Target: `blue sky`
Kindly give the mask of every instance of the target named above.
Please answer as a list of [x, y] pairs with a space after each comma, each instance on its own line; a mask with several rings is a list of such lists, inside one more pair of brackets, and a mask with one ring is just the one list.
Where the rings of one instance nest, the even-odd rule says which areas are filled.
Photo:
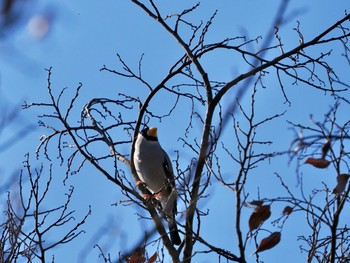
[[[39, 2], [31, 13], [53, 11], [54, 15], [49, 33], [40, 41], [29, 36], [25, 26], [26, 18], [16, 34], [0, 43], [3, 59], [0, 63], [0, 101], [3, 111], [14, 105], [21, 105], [23, 101], [36, 102], [48, 100], [46, 88], [47, 72], [43, 69], [52, 67], [52, 86], [57, 95], [63, 87], [68, 87], [68, 94], [72, 94], [79, 83], [84, 83], [81, 95], [77, 102], [76, 116], [87, 101], [95, 97], [115, 97], [120, 91], [145, 97], [146, 93], [139, 88], [138, 83], [124, 80], [99, 69], [105, 65], [112, 68], [118, 67], [116, 52], [131, 65], [137, 66], [140, 56], [144, 53], [143, 75], [153, 84], [158, 84], [169, 68], [183, 53], [174, 39], [130, 1], [82, 1], [52, 1], [48, 4]], [[92, 205], [92, 215], [83, 228], [88, 232], [65, 248], [59, 248], [55, 257], [56, 262], [64, 262], [67, 254], [71, 255], [71, 262], [80, 262], [84, 253], [88, 262], [98, 262], [98, 250], [80, 245], [89, 239], [92, 245], [97, 242], [107, 248], [115, 236], [118, 251], [130, 248], [142, 234], [143, 228], [151, 226], [137, 217], [137, 207], [110, 206], [123, 199], [119, 190], [88, 165], [80, 174], [71, 177], [68, 184], [75, 185], [76, 194], [72, 206], [76, 210], [78, 219]], [[230, 37], [248, 35], [252, 38], [267, 35], [280, 1], [226, 1], [204, 1], [193, 15], [193, 21], [207, 20], [218, 9], [217, 16], [208, 35], [208, 43]], [[301, 86], [289, 86], [286, 91], [292, 103], [291, 108], [285, 105], [275, 78], [269, 76], [266, 80], [268, 88], [258, 93], [258, 108], [262, 118], [287, 110], [283, 119], [307, 123], [309, 115], [322, 116], [333, 102], [320, 92]], [[286, 13], [292, 17], [279, 31], [287, 50], [297, 45], [298, 37], [293, 28], [299, 20], [306, 42], [342, 17], [348, 5], [343, 1], [292, 1]], [[214, 183], [213, 191], [207, 201], [198, 203], [204, 210], [209, 209], [210, 215], [203, 222], [206, 237], [215, 244], [235, 251], [233, 217], [233, 194]], [[283, 173], [292, 187], [297, 183], [293, 167], [288, 168], [286, 159], [277, 159], [273, 164], [259, 167], [259, 176], [251, 180], [252, 198], [257, 198], [257, 190], [259, 186], [261, 196], [272, 194], [281, 194], [274, 172]], [[218, 53], [204, 63], [210, 77], [222, 81], [227, 81], [247, 70], [247, 66], [239, 56]], [[298, 253], [298, 243], [293, 242], [298, 234], [295, 229], [302, 229], [297, 216], [284, 227], [281, 243], [276, 249], [262, 253], [261, 258], [267, 262], [301, 262], [305, 255], [294, 254], [290, 261], [284, 257], [292, 245]], [[21, 166], [25, 153], [34, 151], [44, 130], [37, 128], [29, 135], [5, 152], [0, 153], [4, 163], [12, 164], [0, 166], [2, 174], [9, 174]], [[173, 117], [161, 123], [155, 122], [159, 129], [159, 140], [172, 159], [176, 158], [174, 151], [181, 149], [181, 144], [177, 139], [185, 124], [181, 124], [181, 112], [176, 112]], [[286, 150], [293, 135], [287, 128], [286, 121], [271, 122], [277, 126], [262, 128], [261, 137], [277, 140], [271, 149]], [[39, 107], [21, 112], [19, 119], [1, 133], [0, 141], [4, 141], [24, 125], [37, 124], [37, 115], [41, 114]], [[196, 1], [167, 1], [159, 3], [164, 13], [172, 13], [191, 6]], [[109, 221], [113, 222], [106, 228], [111, 234], [102, 240], [96, 240], [94, 234]], [[64, 195], [62, 190], [68, 189], [58, 183], [52, 194], [52, 203], [58, 202]], [[168, 102], [159, 97], [151, 107], [166, 107]], [[325, 182], [331, 185], [336, 181], [324, 176], [325, 172], [317, 172]], [[338, 73], [345, 74], [343, 62], [339, 60]], [[54, 166], [56, 175], [64, 172], [57, 162]], [[250, 104], [248, 92], [241, 104], [246, 106]], [[205, 255], [197, 262], [214, 262]], [[247, 222], [250, 213], [248, 209], [243, 216], [243, 222]], [[308, 167], [303, 167], [305, 174], [315, 172]], [[313, 185], [314, 181], [308, 177], [305, 184]], [[335, 55], [343, 52], [334, 45]], [[253, 242], [247, 252], [254, 252]], [[179, 123], [177, 129], [173, 129], [173, 122]], [[186, 153], [183, 148], [184, 156], [182, 160], [186, 164]], [[230, 174], [229, 164], [224, 173]], [[228, 97], [223, 100], [229, 102], [232, 97]], [[298, 17], [292, 16], [295, 12], [299, 13]], [[275, 229], [270, 224], [266, 228]]]

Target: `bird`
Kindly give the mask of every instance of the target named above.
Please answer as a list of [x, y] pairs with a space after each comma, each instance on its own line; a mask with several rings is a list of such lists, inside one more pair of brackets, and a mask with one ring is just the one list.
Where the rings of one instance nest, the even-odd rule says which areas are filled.
[[135, 143], [134, 158], [134, 164], [136, 172], [140, 180], [136, 185], [143, 184], [150, 193], [151, 193], [152, 197], [159, 201], [161, 210], [168, 224], [171, 242], [175, 245], [180, 245], [181, 241], [175, 219], [175, 215], [177, 214], [177, 199], [178, 195], [175, 183], [175, 179], [171, 162], [169, 157], [160, 144], [158, 140], [156, 127], [145, 127], [137, 137]]

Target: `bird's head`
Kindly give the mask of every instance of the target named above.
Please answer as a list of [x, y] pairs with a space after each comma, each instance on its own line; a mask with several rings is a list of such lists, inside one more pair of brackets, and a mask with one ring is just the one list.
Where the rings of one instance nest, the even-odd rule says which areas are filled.
[[159, 140], [157, 138], [157, 128], [155, 127], [147, 127], [141, 131], [141, 135], [148, 140], [155, 141]]

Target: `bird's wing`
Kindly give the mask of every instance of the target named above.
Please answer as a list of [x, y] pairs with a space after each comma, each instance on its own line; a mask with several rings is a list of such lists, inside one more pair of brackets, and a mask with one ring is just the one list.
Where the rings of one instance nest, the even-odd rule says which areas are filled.
[[176, 213], [177, 215], [177, 194], [175, 180], [172, 165], [169, 157], [163, 149], [164, 154], [164, 158], [163, 167], [166, 178], [167, 184], [166, 190], [168, 193], [168, 198], [166, 206], [162, 208], [169, 214], [173, 214], [172, 215], [173, 218]]
[[171, 186], [175, 187], [175, 183], [173, 171], [172, 165], [169, 157], [165, 151], [163, 149], [164, 156], [163, 167], [166, 177], [166, 178], [168, 182]]

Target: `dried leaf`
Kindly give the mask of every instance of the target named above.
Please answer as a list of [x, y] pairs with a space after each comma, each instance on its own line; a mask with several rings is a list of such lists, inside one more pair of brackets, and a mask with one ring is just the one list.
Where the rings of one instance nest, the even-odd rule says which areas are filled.
[[292, 207], [288, 206], [286, 206], [283, 211], [282, 214], [284, 215], [288, 215], [292, 213], [293, 209]]
[[305, 164], [310, 164], [317, 168], [322, 168], [320, 169], [327, 168], [329, 166], [330, 162], [328, 160], [321, 158], [308, 158], [305, 162]]
[[259, 245], [254, 254], [270, 249], [277, 245], [280, 242], [281, 238], [281, 232], [273, 232], [271, 235], [261, 240], [260, 244]]
[[154, 263], [157, 259], [158, 255], [156, 251], [148, 260], [148, 263]]
[[337, 177], [337, 182], [338, 182], [337, 186], [333, 189], [332, 193], [339, 195], [340, 194], [344, 191], [349, 178], [349, 175], [347, 174], [339, 174]]
[[270, 209], [270, 205], [267, 205], [263, 206], [258, 206], [251, 215], [249, 219], [249, 227], [251, 233], [254, 229], [256, 229], [266, 220], [270, 217], [271, 213]]
[[127, 262], [130, 263], [144, 263], [146, 260], [145, 255], [144, 257], [145, 252], [145, 248], [143, 247], [138, 248], [130, 257], [129, 257]]

